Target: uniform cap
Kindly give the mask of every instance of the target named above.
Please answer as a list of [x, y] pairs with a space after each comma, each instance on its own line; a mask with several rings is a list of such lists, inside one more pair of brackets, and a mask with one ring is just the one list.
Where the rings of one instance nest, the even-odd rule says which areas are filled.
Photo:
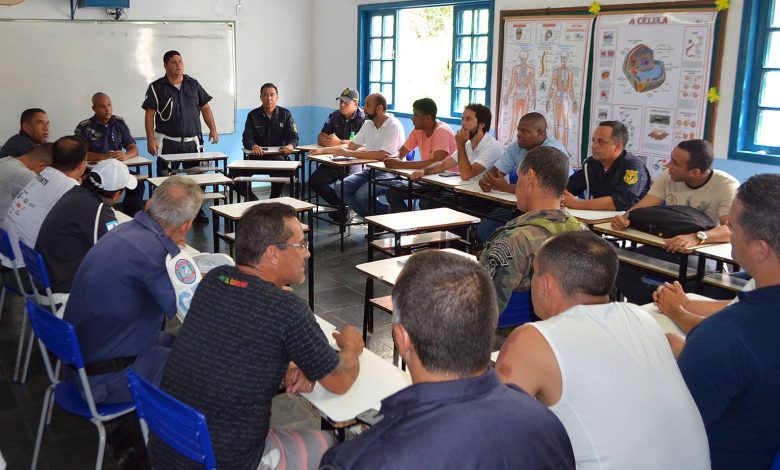
[[336, 98], [341, 100], [347, 103], [353, 101], [359, 101], [360, 96], [358, 91], [354, 89], [350, 88], [344, 89], [339, 97]]

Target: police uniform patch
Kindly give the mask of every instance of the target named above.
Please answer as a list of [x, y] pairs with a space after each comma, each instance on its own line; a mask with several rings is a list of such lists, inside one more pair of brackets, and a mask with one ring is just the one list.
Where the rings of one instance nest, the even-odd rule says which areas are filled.
[[174, 268], [177, 279], [182, 282], [186, 284], [192, 284], [196, 279], [196, 272], [194, 267], [190, 261], [186, 259], [180, 259], [176, 264]]
[[293, 125], [293, 130], [296, 134], [298, 132], [297, 130], [297, 126], [294, 122]]
[[629, 185], [633, 185], [637, 183], [638, 181], [638, 170], [626, 170], [623, 179], [624, 182]]
[[110, 221], [105, 223], [106, 230], [109, 231], [111, 230], [118, 225], [118, 222], [114, 220], [115, 221]]

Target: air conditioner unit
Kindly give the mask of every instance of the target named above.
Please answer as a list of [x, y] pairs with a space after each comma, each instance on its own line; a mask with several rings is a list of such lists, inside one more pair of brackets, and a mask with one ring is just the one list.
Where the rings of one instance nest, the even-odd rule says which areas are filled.
[[128, 8], [130, 5], [130, 0], [78, 0], [78, 4], [79, 8], [91, 7], [108, 8]]

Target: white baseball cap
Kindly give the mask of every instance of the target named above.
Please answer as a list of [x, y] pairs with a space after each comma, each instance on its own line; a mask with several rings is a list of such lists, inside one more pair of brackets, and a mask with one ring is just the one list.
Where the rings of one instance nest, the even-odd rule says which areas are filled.
[[130, 189], [135, 189], [137, 185], [137, 181], [134, 175], [131, 175], [127, 166], [118, 160], [110, 158], [101, 161], [91, 170], [90, 177], [95, 186], [106, 191], [118, 191], [125, 188]]

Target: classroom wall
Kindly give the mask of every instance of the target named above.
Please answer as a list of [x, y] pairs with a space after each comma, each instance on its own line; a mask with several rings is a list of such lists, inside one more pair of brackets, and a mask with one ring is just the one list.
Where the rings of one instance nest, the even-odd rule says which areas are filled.
[[[280, 97], [279, 105], [289, 108], [295, 117], [303, 143], [311, 142], [316, 136], [321, 120], [314, 130], [311, 123], [311, 77], [310, 56], [313, 37], [310, 30], [312, 0], [243, 0], [241, 9], [237, 11], [238, 0], [132, 0], [130, 8], [126, 9], [128, 20], [193, 20], [236, 21], [237, 94], [236, 133], [221, 135], [218, 146], [206, 146], [210, 150], [221, 150], [235, 158], [240, 154], [240, 139], [247, 112], [260, 105], [259, 88], [263, 82], [274, 82], [279, 88]], [[69, 0], [27, 0], [21, 4], [9, 7], [0, 6], [0, 18], [17, 19], [70, 20]], [[70, 123], [52, 123], [52, 138], [71, 132], [77, 123], [91, 114], [90, 103], [85, 103], [83, 109], [75, 110]], [[77, 10], [76, 20], [108, 19], [102, 9], [86, 8]], [[131, 110], [119, 109], [113, 110], [119, 115], [143, 111], [139, 107]], [[182, 52], [186, 67], [187, 49], [172, 43], [171, 48]], [[145, 155], [146, 140], [137, 142]], [[197, 78], [198, 70], [186, 69], [187, 73]], [[31, 37], [30, 41], [46, 41], [46, 37]], [[62, 84], [64, 91], [74, 84]], [[142, 97], [143, 90], [131, 91]], [[143, 130], [132, 130], [136, 134], [142, 134]], [[212, 101], [212, 107], [223, 105]], [[161, 62], [160, 75], [165, 74]], [[90, 53], [87, 44], [84, 54]], [[4, 140], [9, 136], [0, 136], [0, 140]], [[41, 102], [40, 107], [46, 108], [46, 104]], [[232, 107], [234, 103], [224, 104]]]
[[[329, 106], [329, 98], [334, 92], [357, 80], [357, 7], [364, 4], [383, 3], [387, 0], [330, 0], [312, 2], [312, 38], [312, 70], [315, 78], [312, 85], [312, 106]], [[721, 99], [717, 112], [713, 143], [718, 158], [726, 158], [728, 146], [742, 13], [742, 0], [731, 4], [728, 16], [719, 88], [721, 93]], [[498, 84], [500, 14], [500, 10], [519, 10], [551, 7], [550, 2], [545, 0], [494, 0], [494, 37], [492, 82], [493, 102]], [[619, 0], [615, 1], [602, 1], [601, 5], [661, 3], [656, 1], [634, 0]], [[555, 3], [554, 7], [577, 6], [588, 6], [590, 1], [563, 0]], [[323, 69], [329, 72], [319, 75]]]

